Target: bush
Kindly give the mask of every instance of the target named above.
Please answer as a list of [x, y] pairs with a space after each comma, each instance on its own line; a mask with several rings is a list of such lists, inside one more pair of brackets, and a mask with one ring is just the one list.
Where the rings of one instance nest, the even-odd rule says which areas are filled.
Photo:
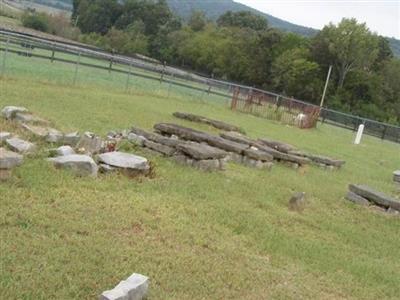
[[44, 13], [24, 13], [21, 20], [24, 27], [26, 27], [30, 28], [44, 32], [49, 32], [49, 21], [48, 16]]

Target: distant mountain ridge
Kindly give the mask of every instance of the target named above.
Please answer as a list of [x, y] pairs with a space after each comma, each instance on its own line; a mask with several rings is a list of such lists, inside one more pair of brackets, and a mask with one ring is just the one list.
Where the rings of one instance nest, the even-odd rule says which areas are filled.
[[[294, 24], [283, 20], [262, 12], [250, 7], [232, 0], [166, 0], [169, 6], [174, 13], [184, 19], [187, 19], [193, 11], [198, 10], [203, 11], [208, 18], [215, 21], [219, 16], [228, 11], [250, 11], [254, 13], [266, 17], [271, 27], [274, 27], [289, 32], [293, 32], [305, 36], [312, 36], [318, 33], [317, 29]], [[57, 6], [72, 7], [72, 0], [32, 0], [35, 2], [48, 5], [49, 6]], [[390, 44], [392, 50], [395, 56], [400, 57], [400, 40], [393, 38], [387, 38]]]

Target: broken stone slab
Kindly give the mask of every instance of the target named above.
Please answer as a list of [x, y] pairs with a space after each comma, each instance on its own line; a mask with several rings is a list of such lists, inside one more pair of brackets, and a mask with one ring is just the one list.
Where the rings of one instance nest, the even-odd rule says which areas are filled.
[[74, 147], [77, 145], [80, 139], [80, 137], [79, 132], [73, 132], [71, 133], [65, 134], [63, 139], [63, 143], [66, 145], [68, 145]]
[[393, 172], [393, 181], [400, 183], [400, 170], [397, 170]]
[[243, 144], [250, 146], [254, 144], [255, 142], [255, 141], [237, 132], [231, 131], [229, 132], [224, 132], [220, 134], [221, 137], [228, 140], [232, 140], [231, 141]]
[[4, 118], [9, 120], [14, 119], [17, 113], [21, 113], [28, 112], [28, 111], [25, 107], [11, 106], [7, 106], [2, 109], [1, 113]]
[[36, 137], [43, 138], [45, 138], [48, 134], [48, 129], [44, 127], [31, 125], [25, 124], [21, 124], [22, 128], [26, 130], [30, 133]]
[[7, 132], [0, 132], [0, 144], [1, 144], [6, 141], [6, 139], [12, 138], [10, 137], [12, 136], [11, 133]]
[[51, 128], [48, 129], [48, 134], [46, 136], [46, 141], [50, 143], [58, 143], [62, 142], [64, 137], [63, 133], [55, 129]]
[[347, 196], [346, 194], [346, 199], [350, 201], [360, 205], [369, 206], [371, 204], [368, 200], [361, 196], [351, 191], [348, 191]]
[[183, 152], [187, 155], [193, 158], [198, 160], [215, 159], [221, 159], [227, 156], [226, 152], [220, 149], [211, 146], [198, 143], [194, 142], [189, 142], [182, 144], [178, 145], [177, 149]]
[[44, 119], [34, 115], [30, 113], [17, 112], [15, 115], [14, 120], [18, 122], [25, 123], [37, 124], [48, 125], [50, 122]]
[[90, 156], [84, 155], [73, 154], [71, 155], [61, 156], [54, 158], [47, 159], [52, 162], [56, 168], [71, 170], [75, 175], [80, 176], [84, 176], [97, 177], [98, 167], [94, 161]]
[[264, 151], [256, 150], [255, 150], [251, 148], [244, 150], [243, 154], [248, 157], [252, 159], [266, 162], [271, 161], [272, 161], [274, 157], [270, 154]]
[[188, 120], [193, 122], [202, 123], [213, 126], [214, 127], [222, 130], [229, 131], [244, 132], [237, 126], [233, 125], [220, 121], [201, 116], [188, 113], [176, 112], [172, 115], [178, 118]]
[[136, 127], [132, 127], [131, 129], [131, 133], [133, 133], [139, 136], [141, 136], [150, 141], [160, 144], [170, 147], [175, 147], [183, 142], [176, 138], [166, 137], [159, 134], [146, 131], [142, 129]]
[[336, 159], [325, 156], [312, 154], [301, 151], [293, 150], [288, 152], [289, 154], [308, 158], [312, 161], [318, 165], [331, 166], [333, 166], [339, 168], [345, 164], [345, 161], [343, 160]]
[[193, 167], [202, 171], [209, 172], [220, 170], [221, 165], [218, 159], [210, 159], [206, 160], [193, 160]]
[[146, 140], [146, 138], [140, 135], [138, 135], [132, 132], [130, 132], [127, 137], [128, 141], [129, 141], [134, 144], [141, 147], [144, 147], [144, 143]]
[[11, 138], [6, 140], [6, 143], [11, 150], [12, 148], [12, 150], [22, 154], [31, 154], [37, 151], [37, 149], [36, 145], [30, 142], [23, 140], [19, 138]]
[[118, 168], [105, 164], [99, 164], [99, 172], [105, 174], [113, 173], [114, 172], [118, 171]]
[[271, 140], [266, 138], [261, 138], [263, 139], [258, 139], [258, 142], [269, 147], [281, 152], [286, 153], [295, 149], [295, 147], [289, 144], [278, 141]]
[[290, 200], [289, 201], [289, 209], [293, 211], [298, 211], [300, 212], [304, 210], [306, 202], [305, 199], [305, 193], [303, 192], [298, 192], [294, 194], [293, 194]]
[[144, 143], [144, 145], [145, 147], [162, 154], [166, 156], [172, 156], [176, 151], [176, 149], [169, 146], [157, 143], [149, 140], [145, 140]]
[[122, 169], [128, 172], [128, 175], [132, 175], [132, 176], [141, 174], [146, 175], [150, 172], [150, 166], [148, 161], [146, 158], [132, 154], [128, 153], [120, 152], [109, 152], [107, 153], [103, 153], [98, 156], [99, 162], [118, 168]]
[[389, 207], [398, 211], [400, 211], [400, 202], [395, 199], [380, 192], [376, 191], [365, 185], [358, 185], [350, 184], [349, 186], [349, 190], [354, 193], [376, 204], [385, 208], [389, 208]]
[[100, 153], [104, 146], [104, 143], [102, 139], [94, 134], [94, 133], [89, 132], [85, 132], [83, 136], [80, 139], [76, 146], [78, 148], [78, 152], [82, 153], [91, 154], [91, 155]]
[[16, 167], [22, 164], [23, 160], [23, 156], [17, 153], [10, 151], [9, 151], [4, 148], [0, 148], [0, 169], [6, 169], [8, 170]]
[[272, 148], [259, 143], [255, 145], [260, 151], [264, 151], [270, 154], [275, 158], [273, 159], [287, 161], [296, 163], [300, 165], [308, 164], [312, 161], [311, 160], [305, 157], [292, 155], [287, 153], [281, 152]]
[[229, 152], [235, 152], [241, 154], [248, 146], [225, 139], [218, 136], [214, 136], [207, 133], [196, 130], [178, 125], [174, 124], [166, 123], [159, 123], [154, 126], [155, 130], [162, 133], [170, 135], [175, 135], [182, 139], [186, 140], [193, 141], [200, 143], [205, 142], [211, 146], [216, 147]]
[[55, 152], [56, 152], [57, 156], [65, 156], [69, 155], [76, 154], [74, 150], [71, 146], [65, 145], [67, 146], [62, 146], [58, 148], [57, 148]]
[[99, 298], [101, 300], [142, 300], [147, 296], [149, 284], [149, 278], [146, 276], [140, 274], [134, 273], [125, 280], [122, 281], [113, 289], [102, 293]]

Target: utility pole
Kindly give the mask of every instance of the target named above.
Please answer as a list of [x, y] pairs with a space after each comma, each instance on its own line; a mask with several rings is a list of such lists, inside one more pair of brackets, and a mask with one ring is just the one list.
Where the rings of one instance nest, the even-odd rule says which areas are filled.
[[326, 82], [324, 87], [323, 94], [321, 100], [320, 107], [322, 108], [323, 106], [326, 93], [326, 92], [328, 85], [332, 69], [332, 65], [329, 66], [328, 74], [326, 80]]

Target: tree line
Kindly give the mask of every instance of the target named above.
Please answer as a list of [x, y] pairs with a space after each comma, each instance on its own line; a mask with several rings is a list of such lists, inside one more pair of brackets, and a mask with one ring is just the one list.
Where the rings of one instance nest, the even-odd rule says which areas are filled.
[[310, 38], [272, 28], [264, 17], [246, 11], [240, 12], [228, 12], [222, 15], [214, 22], [207, 19], [201, 11], [194, 11], [188, 20], [182, 20], [172, 13], [165, 0], [152, 1], [148, 0], [73, 0], [73, 10], [70, 22], [80, 29], [81, 34], [73, 36], [81, 41], [124, 54], [139, 53], [179, 67], [188, 68], [205, 75], [258, 87], [317, 104], [320, 100], [328, 68], [332, 65], [333, 69], [325, 104], [330, 108], [393, 124], [400, 125], [400, 60], [394, 58], [387, 39], [370, 31], [364, 23], [359, 23], [354, 19], [343, 19], [338, 25], [328, 24], [314, 37]]

